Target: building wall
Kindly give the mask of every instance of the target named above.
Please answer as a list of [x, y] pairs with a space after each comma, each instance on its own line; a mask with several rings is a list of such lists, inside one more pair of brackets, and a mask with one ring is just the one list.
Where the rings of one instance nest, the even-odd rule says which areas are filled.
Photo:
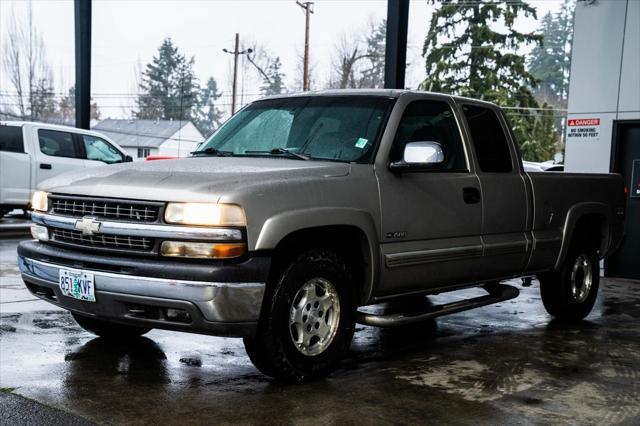
[[574, 36], [570, 82], [565, 170], [583, 172], [609, 172], [610, 168], [613, 125], [613, 120], [632, 119], [640, 119], [640, 0], [598, 0], [590, 4], [586, 2], [578, 2], [575, 15]]
[[157, 155], [170, 156], [185, 157], [189, 155], [189, 153], [195, 150], [198, 144], [204, 141], [204, 137], [202, 135], [192, 123], [187, 123], [183, 128], [160, 145]]
[[[139, 158], [138, 155], [138, 148], [136, 147], [123, 147], [124, 150], [132, 157], [134, 161], [144, 161], [144, 158]], [[150, 148], [150, 152], [149, 155], [158, 155], [158, 149], [154, 148]]]

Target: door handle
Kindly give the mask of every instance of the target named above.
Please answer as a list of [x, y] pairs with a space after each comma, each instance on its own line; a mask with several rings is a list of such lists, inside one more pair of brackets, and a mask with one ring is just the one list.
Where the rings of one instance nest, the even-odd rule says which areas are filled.
[[50, 170], [52, 169], [52, 165], [50, 164], [45, 163], [41, 163], [39, 167], [40, 167], [40, 169]]
[[466, 187], [464, 188], [463, 189], [463, 198], [465, 203], [470, 204], [475, 204], [481, 201], [481, 194], [479, 190], [479, 189], [472, 187]]

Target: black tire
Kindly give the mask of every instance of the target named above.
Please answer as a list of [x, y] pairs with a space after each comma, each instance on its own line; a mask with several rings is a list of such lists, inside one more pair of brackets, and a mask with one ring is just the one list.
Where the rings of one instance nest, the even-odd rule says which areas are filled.
[[72, 315], [76, 322], [85, 330], [101, 337], [112, 340], [130, 340], [141, 336], [150, 331], [152, 328], [133, 326], [110, 322], [80, 315], [73, 313]]
[[[292, 261], [268, 288], [263, 304], [261, 316], [255, 338], [244, 338], [245, 348], [252, 362], [261, 372], [278, 380], [289, 382], [299, 382], [317, 379], [328, 375], [348, 350], [353, 336], [355, 325], [355, 293], [352, 279], [346, 264], [331, 250], [320, 249], [307, 252]], [[311, 308], [309, 317], [303, 316], [299, 323], [305, 328], [312, 324], [307, 336], [314, 333], [321, 321], [325, 321], [318, 333], [331, 329], [331, 338], [312, 337], [306, 347], [304, 342], [294, 343], [295, 338], [304, 334], [304, 330], [298, 335], [300, 329], [290, 323], [290, 315], [295, 308], [294, 301], [298, 307], [298, 311]], [[322, 297], [323, 287], [327, 282], [331, 284], [330, 290], [326, 294], [336, 295], [331, 300], [340, 302], [324, 312], [308, 303], [299, 298], [303, 291], [316, 283], [321, 283], [314, 291]], [[320, 353], [313, 354], [309, 352], [321, 349]]]
[[[571, 321], [578, 321], [584, 319], [592, 310], [598, 293], [600, 272], [597, 247], [592, 241], [585, 238], [578, 237], [572, 243], [562, 266], [558, 272], [543, 275], [539, 277], [542, 301], [548, 313], [559, 319]], [[585, 285], [588, 278], [586, 271], [590, 272], [591, 286]]]

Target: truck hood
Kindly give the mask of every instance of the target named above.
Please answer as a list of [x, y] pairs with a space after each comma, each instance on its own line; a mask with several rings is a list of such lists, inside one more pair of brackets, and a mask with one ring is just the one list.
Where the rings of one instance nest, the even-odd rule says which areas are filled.
[[350, 165], [346, 163], [307, 161], [279, 158], [199, 157], [174, 160], [148, 161], [88, 168], [59, 175], [42, 183], [38, 189], [54, 193], [102, 197], [165, 201], [189, 201], [216, 202], [222, 196], [253, 185], [257, 187], [277, 183], [285, 184], [290, 180], [314, 180], [345, 176], [350, 173]]

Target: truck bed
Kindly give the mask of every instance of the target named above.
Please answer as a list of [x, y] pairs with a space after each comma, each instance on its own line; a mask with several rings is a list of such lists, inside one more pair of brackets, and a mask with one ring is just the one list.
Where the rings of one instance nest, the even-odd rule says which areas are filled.
[[600, 253], [602, 257], [618, 246], [622, 239], [624, 215], [624, 182], [619, 174], [602, 174], [551, 172], [528, 172], [528, 176], [531, 184], [534, 212], [531, 228], [535, 243], [532, 258], [527, 269], [531, 272], [541, 269], [551, 261], [559, 264], [564, 249], [563, 245], [572, 240], [570, 235], [564, 235], [573, 231], [577, 217], [587, 214], [605, 219], [604, 223], [612, 229], [602, 229], [602, 235], [610, 237], [601, 239]]

